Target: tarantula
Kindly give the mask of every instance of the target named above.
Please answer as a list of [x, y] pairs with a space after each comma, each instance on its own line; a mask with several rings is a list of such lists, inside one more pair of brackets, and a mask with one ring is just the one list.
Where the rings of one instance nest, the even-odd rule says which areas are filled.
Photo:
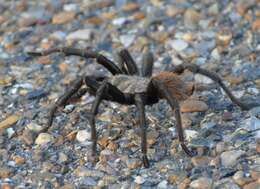
[[[62, 48], [55, 48], [39, 52], [28, 52], [29, 55], [36, 56], [45, 56], [56, 52], [63, 53], [65, 56], [74, 55], [80, 56], [86, 58], [95, 58], [97, 63], [103, 65], [106, 69], [112, 73], [112, 76], [106, 77], [99, 77], [94, 75], [82, 76], [61, 96], [51, 108], [47, 126], [45, 129], [46, 132], [52, 124], [55, 112], [59, 106], [64, 106], [69, 100], [79, 98], [87, 92], [96, 96], [93, 104], [91, 108], [91, 114], [89, 122], [91, 128], [92, 150], [93, 157], [96, 157], [97, 135], [95, 124], [95, 116], [98, 112], [98, 108], [102, 100], [106, 100], [128, 105], [136, 105], [138, 111], [141, 130], [141, 143], [142, 159], [144, 167], [149, 167], [149, 162], [147, 156], [147, 147], [146, 134], [147, 124], [145, 118], [145, 105], [151, 105], [156, 103], [161, 99], [166, 99], [170, 105], [174, 112], [176, 120], [176, 125], [179, 141], [183, 150], [190, 156], [196, 155], [195, 153], [189, 150], [185, 144], [181, 118], [179, 101], [184, 100], [192, 94], [193, 90], [189, 85], [181, 80], [178, 76], [180, 74], [186, 69], [190, 70], [191, 72], [201, 74], [210, 78], [219, 84], [234, 103], [244, 110], [248, 110], [250, 108], [248, 104], [243, 103], [233, 95], [223, 82], [221, 78], [215, 73], [201, 68], [197, 65], [188, 63], [184, 60], [184, 63], [177, 66], [170, 71], [166, 71], [152, 76], [153, 64], [153, 55], [148, 51], [143, 57], [141, 70], [139, 71], [135, 62], [129, 52], [125, 49], [121, 50], [119, 53], [120, 60], [118, 65], [101, 54], [97, 52], [80, 49], [65, 47]], [[88, 88], [81, 88], [84, 83]], [[179, 54], [178, 56], [183, 59]]]

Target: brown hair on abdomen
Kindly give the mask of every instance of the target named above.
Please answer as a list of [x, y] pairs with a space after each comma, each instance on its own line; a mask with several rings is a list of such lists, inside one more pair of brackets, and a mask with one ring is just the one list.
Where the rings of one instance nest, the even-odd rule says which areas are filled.
[[157, 75], [156, 75], [151, 79], [158, 81], [158, 83], [160, 83], [166, 86], [170, 92], [176, 99], [180, 101], [185, 100], [191, 95], [192, 95], [194, 87], [193, 84], [189, 83], [185, 83], [179, 76], [171, 72], [162, 72]]

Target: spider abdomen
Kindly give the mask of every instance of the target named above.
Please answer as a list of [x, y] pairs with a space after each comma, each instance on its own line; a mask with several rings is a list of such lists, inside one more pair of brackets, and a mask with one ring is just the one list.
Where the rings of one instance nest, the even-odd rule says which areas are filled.
[[121, 92], [129, 94], [143, 93], [147, 93], [148, 87], [150, 83], [151, 79], [149, 78], [142, 77], [138, 76], [134, 76], [118, 74], [119, 75], [112, 76], [108, 81], [109, 83], [119, 89]]
[[179, 76], [171, 72], [162, 72], [157, 75], [153, 77], [152, 76], [152, 80], [158, 81], [161, 84], [166, 86], [169, 91], [176, 99], [181, 100], [179, 101], [185, 100], [191, 95], [192, 95], [194, 89], [194, 85], [193, 84], [184, 82]]

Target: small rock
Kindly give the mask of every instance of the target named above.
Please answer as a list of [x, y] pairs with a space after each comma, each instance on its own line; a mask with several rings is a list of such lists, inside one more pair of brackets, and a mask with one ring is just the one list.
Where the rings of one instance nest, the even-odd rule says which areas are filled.
[[204, 177], [201, 177], [191, 182], [190, 185], [191, 188], [200, 189], [211, 189], [212, 187], [212, 179]]
[[241, 150], [233, 150], [231, 151], [227, 151], [222, 153], [220, 157], [221, 159], [221, 164], [225, 167], [230, 167], [234, 166], [237, 162], [237, 161], [241, 156], [245, 154], [245, 152]]
[[42, 57], [40, 57], [37, 59], [37, 63], [45, 65], [52, 64], [52, 59], [51, 61], [50, 57], [46, 56]]
[[231, 121], [233, 119], [232, 112], [224, 112], [223, 115], [222, 119], [224, 120], [222, 121]]
[[44, 128], [36, 123], [32, 122], [27, 125], [26, 126], [28, 129], [36, 133], [38, 133], [43, 130], [43, 129]]
[[2, 179], [7, 178], [13, 175], [14, 171], [12, 168], [4, 166], [5, 167], [0, 167], [0, 178]]
[[92, 38], [93, 30], [89, 29], [80, 29], [82, 30], [78, 30], [71, 33], [66, 37], [66, 40], [76, 40], [74, 41], [81, 40], [90, 40]]
[[61, 152], [59, 152], [58, 157], [59, 157], [58, 160], [59, 163], [64, 163], [68, 161], [68, 157], [65, 153]]
[[66, 184], [61, 187], [59, 188], [62, 189], [76, 189], [76, 186], [72, 184]]
[[0, 122], [0, 129], [5, 129], [12, 126], [13, 125], [18, 121], [21, 117], [17, 115], [12, 115], [8, 117], [4, 120]]
[[54, 140], [53, 136], [47, 133], [40, 133], [36, 139], [35, 142], [35, 144], [40, 145], [44, 145], [50, 142], [54, 142]]
[[238, 184], [240, 187], [244, 186], [244, 185], [249, 183], [253, 181], [252, 178], [248, 177], [246, 177], [244, 176], [244, 172], [242, 171], [238, 171], [234, 174], [233, 179], [237, 185]]
[[8, 138], [10, 139], [15, 133], [14, 129], [12, 128], [7, 128], [6, 130]]
[[202, 75], [196, 74], [195, 77], [195, 81], [198, 83], [209, 84], [213, 83], [213, 81], [207, 77]]
[[156, 143], [157, 140], [155, 139], [157, 139], [159, 135], [158, 131], [152, 130], [153, 131], [149, 131], [147, 134], [147, 141], [148, 145], [152, 145]]
[[211, 159], [207, 156], [199, 156], [197, 157], [192, 157], [191, 161], [193, 165], [197, 167], [200, 166], [207, 166], [209, 164], [210, 160]]
[[190, 183], [191, 182], [189, 178], [185, 178], [179, 185], [178, 189], [184, 189], [188, 188], [188, 187]]
[[139, 11], [135, 13], [132, 15], [132, 18], [135, 20], [141, 20], [145, 18], [146, 16], [144, 12]]
[[259, 18], [253, 22], [252, 26], [252, 30], [255, 32], [260, 31], [260, 19]]
[[74, 172], [75, 172], [75, 176], [76, 175], [79, 177], [91, 177], [100, 178], [104, 177], [104, 173], [100, 171], [96, 170], [92, 170], [87, 168], [83, 166], [78, 167]]
[[65, 137], [69, 139], [68, 140], [72, 141], [75, 140], [76, 136], [78, 131], [76, 130], [75, 130], [71, 132]]
[[121, 35], [120, 37], [120, 41], [124, 46], [125, 47], [127, 48], [128, 47], [133, 43], [135, 39], [135, 35]]
[[194, 29], [198, 24], [200, 20], [200, 16], [201, 17], [199, 12], [193, 9], [187, 9], [184, 14], [184, 25], [188, 28]]
[[141, 176], [136, 176], [134, 182], [138, 184], [143, 184], [145, 181], [145, 179]]
[[78, 131], [78, 132], [76, 136], [77, 141], [82, 142], [84, 142], [91, 139], [91, 135], [89, 131], [85, 130], [82, 130]]
[[180, 7], [172, 6], [168, 6], [166, 10], [166, 15], [170, 17], [174, 17], [183, 12], [184, 11], [179, 8]]
[[20, 156], [16, 156], [12, 159], [15, 161], [16, 165], [21, 165], [25, 163], [25, 158], [24, 158]]
[[125, 4], [122, 8], [122, 10], [126, 12], [130, 12], [135, 11], [139, 9], [139, 4], [132, 2]]
[[230, 29], [228, 28], [221, 28], [223, 29], [219, 31], [216, 35], [216, 42], [217, 46], [219, 46], [223, 48], [227, 48], [229, 46], [230, 42], [232, 39], [233, 35]]
[[76, 14], [75, 12], [69, 11], [63, 11], [65, 12], [61, 12], [53, 16], [52, 21], [53, 24], [64, 24], [70, 22], [75, 18]]
[[86, 24], [87, 23], [95, 25], [100, 25], [105, 21], [101, 18], [96, 16], [94, 16], [89, 18], [86, 20]]
[[194, 138], [198, 137], [199, 133], [198, 132], [194, 130], [187, 129], [183, 132], [185, 133], [185, 138], [189, 141]]
[[170, 41], [170, 46], [177, 51], [180, 52], [187, 48], [188, 47], [188, 43], [186, 41], [179, 39], [175, 40]]
[[22, 137], [21, 135], [21, 139], [25, 144], [29, 145], [32, 145], [33, 144], [36, 137], [36, 134], [33, 132], [27, 129], [26, 128], [23, 132]]
[[238, 13], [242, 16], [247, 12], [249, 8], [255, 5], [255, 0], [249, 0], [245, 1], [243, 0], [239, 0], [236, 5], [236, 9]]
[[181, 112], [204, 112], [208, 110], [208, 107], [206, 103], [202, 101], [196, 100], [188, 100], [184, 101], [181, 105]]
[[140, 159], [130, 158], [129, 158], [126, 163], [128, 168], [132, 170], [138, 168], [142, 166], [142, 163]]
[[167, 189], [168, 187], [168, 182], [165, 180], [164, 180], [160, 182], [157, 186], [158, 189]]
[[260, 182], [258, 181], [254, 181], [256, 182], [252, 182], [248, 184], [244, 185], [243, 189], [259, 189], [260, 187]]

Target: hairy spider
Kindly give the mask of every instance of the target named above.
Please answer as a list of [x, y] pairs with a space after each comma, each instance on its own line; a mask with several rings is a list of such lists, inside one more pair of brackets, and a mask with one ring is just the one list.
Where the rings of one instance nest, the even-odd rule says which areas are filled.
[[[62, 48], [55, 48], [40, 52], [28, 52], [29, 55], [36, 56], [45, 56], [57, 52], [63, 53], [66, 56], [71, 55], [75, 55], [87, 58], [95, 58], [97, 63], [101, 64], [113, 74], [109, 77], [98, 77], [94, 75], [82, 76], [61, 96], [51, 108], [47, 126], [45, 129], [46, 132], [52, 124], [55, 112], [59, 106], [64, 106], [69, 100], [79, 98], [87, 92], [96, 96], [95, 100], [91, 108], [91, 114], [89, 122], [91, 128], [92, 150], [93, 157], [96, 157], [97, 135], [95, 124], [95, 116], [98, 112], [98, 108], [102, 100], [107, 100], [128, 105], [135, 104], [139, 113], [139, 118], [141, 129], [141, 141], [142, 159], [144, 167], [149, 167], [149, 162], [147, 156], [147, 147], [146, 134], [147, 124], [145, 118], [145, 105], [151, 105], [157, 103], [161, 99], [166, 99], [170, 105], [174, 112], [176, 120], [176, 126], [180, 143], [182, 148], [190, 157], [196, 154], [189, 150], [185, 144], [180, 111], [179, 101], [184, 100], [192, 94], [193, 90], [189, 87], [187, 83], [183, 82], [177, 75], [180, 74], [186, 69], [190, 70], [191, 72], [201, 74], [208, 77], [219, 84], [234, 103], [244, 110], [248, 110], [250, 106], [242, 102], [234, 96], [222, 81], [222, 80], [216, 73], [203, 69], [196, 65], [187, 63], [185, 59], [183, 64], [176, 66], [173, 70], [162, 72], [156, 75], [152, 76], [153, 64], [153, 56], [150, 52], [146, 53], [143, 57], [141, 70], [139, 71], [135, 62], [128, 51], [124, 49], [119, 52], [120, 60], [118, 66], [113, 62], [101, 54], [97, 52], [80, 49], [65, 47]], [[81, 88], [84, 83], [88, 88]], [[179, 54], [178, 56], [183, 59]]]

